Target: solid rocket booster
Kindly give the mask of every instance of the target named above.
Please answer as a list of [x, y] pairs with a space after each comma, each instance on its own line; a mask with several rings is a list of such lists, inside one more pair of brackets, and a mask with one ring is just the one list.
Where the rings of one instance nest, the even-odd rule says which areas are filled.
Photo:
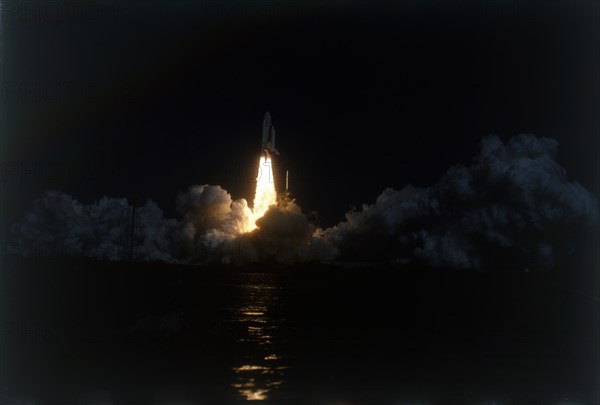
[[271, 122], [271, 117], [269, 112], [267, 111], [264, 118], [263, 123], [262, 141], [261, 146], [261, 151], [265, 152], [272, 153], [279, 155], [278, 151], [275, 148], [275, 131], [274, 127]]

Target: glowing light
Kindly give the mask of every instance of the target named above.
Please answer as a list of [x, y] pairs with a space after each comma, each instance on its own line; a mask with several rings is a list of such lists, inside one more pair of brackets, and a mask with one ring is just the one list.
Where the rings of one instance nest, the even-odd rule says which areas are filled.
[[259, 371], [268, 370], [269, 368], [264, 366], [254, 365], [243, 365], [239, 367], [233, 369], [236, 373], [244, 371]]
[[246, 219], [243, 232], [249, 232], [257, 228], [255, 221], [264, 215], [271, 205], [275, 205], [277, 200], [277, 194], [275, 189], [271, 159], [269, 155], [266, 154], [261, 157], [259, 162], [254, 200], [250, 215]]
[[267, 399], [267, 396], [268, 390], [264, 389], [259, 389], [254, 391], [252, 390], [240, 390], [240, 394], [242, 394], [246, 399], [247, 400], [259, 400], [259, 401]]

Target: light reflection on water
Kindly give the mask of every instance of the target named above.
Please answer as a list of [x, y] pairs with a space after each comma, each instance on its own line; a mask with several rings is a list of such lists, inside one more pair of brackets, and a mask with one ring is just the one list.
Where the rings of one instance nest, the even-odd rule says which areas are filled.
[[282, 305], [280, 288], [276, 286], [272, 275], [263, 274], [257, 275], [247, 274], [247, 283], [239, 283], [239, 295], [236, 306], [232, 308], [232, 322], [239, 327], [241, 337], [237, 341], [239, 352], [235, 360], [236, 364], [231, 368], [234, 373], [232, 386], [245, 400], [267, 400], [284, 382], [285, 371], [288, 367], [280, 347], [283, 339], [281, 332], [281, 320], [272, 313]]

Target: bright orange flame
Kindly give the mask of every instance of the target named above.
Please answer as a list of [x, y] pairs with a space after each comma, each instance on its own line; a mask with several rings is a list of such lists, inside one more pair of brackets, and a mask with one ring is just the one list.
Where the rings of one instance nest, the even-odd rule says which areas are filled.
[[270, 206], [276, 204], [277, 198], [277, 194], [275, 188], [272, 167], [272, 162], [270, 156], [267, 154], [260, 157], [257, 176], [257, 181], [252, 211], [244, 225], [244, 232], [249, 232], [257, 228], [255, 222], [264, 215]]

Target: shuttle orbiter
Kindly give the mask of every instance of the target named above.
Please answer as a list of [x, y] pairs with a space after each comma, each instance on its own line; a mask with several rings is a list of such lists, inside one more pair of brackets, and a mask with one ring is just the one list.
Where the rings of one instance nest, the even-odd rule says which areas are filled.
[[275, 148], [275, 130], [271, 122], [271, 117], [269, 112], [267, 111], [264, 118], [263, 123], [263, 128], [261, 150], [263, 152], [273, 153], [279, 155], [278, 151]]

